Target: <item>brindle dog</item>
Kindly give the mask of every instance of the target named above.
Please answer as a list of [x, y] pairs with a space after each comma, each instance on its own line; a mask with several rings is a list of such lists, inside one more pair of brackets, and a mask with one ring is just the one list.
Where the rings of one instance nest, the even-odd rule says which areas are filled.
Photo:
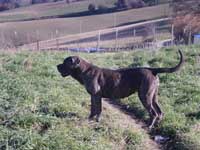
[[161, 121], [163, 117], [163, 113], [158, 103], [157, 95], [158, 96], [159, 79], [157, 75], [159, 73], [172, 73], [178, 71], [182, 65], [184, 61], [183, 54], [179, 49], [180, 58], [180, 62], [174, 67], [170, 68], [152, 68], [144, 67], [130, 68], [116, 69], [116, 70], [101, 68], [92, 64], [77, 56], [71, 56], [66, 58], [63, 63], [58, 65], [57, 68], [60, 73], [64, 77], [71, 75], [75, 79], [81, 84], [84, 85], [87, 91], [91, 96], [91, 111], [89, 119], [96, 119], [96, 121], [99, 121], [100, 115], [102, 111], [102, 104], [101, 99], [104, 98], [116, 99], [128, 97], [135, 92], [138, 91], [139, 98], [144, 106], [148, 112], [150, 116], [150, 123], [149, 128], [152, 128], [157, 121]]

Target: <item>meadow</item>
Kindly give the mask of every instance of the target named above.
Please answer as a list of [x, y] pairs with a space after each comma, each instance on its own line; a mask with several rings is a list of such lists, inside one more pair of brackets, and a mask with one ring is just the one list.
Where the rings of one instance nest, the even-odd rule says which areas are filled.
[[108, 8], [112, 8], [114, 7], [114, 3], [118, 0], [88, 0], [86, 1], [82, 1], [74, 3], [67, 4], [65, 1], [61, 1], [55, 2], [37, 4], [24, 7], [22, 7], [6, 11], [2, 12], [0, 15], [0, 22], [17, 21], [30, 20], [41, 19], [50, 17], [51, 18], [66, 16], [71, 16], [80, 14], [84, 12], [87, 14], [86, 12], [88, 11], [88, 5], [91, 3], [95, 4], [96, 8], [97, 7], [100, 5], [108, 6], [106, 7]]
[[[30, 51], [8, 52], [4, 51], [0, 52], [0, 149], [3, 150], [65, 150], [101, 150], [124, 149], [129, 150], [154, 149], [151, 138], [155, 135], [160, 135], [171, 138], [167, 143], [161, 145], [161, 148], [183, 150], [183, 149], [198, 150], [200, 147], [200, 111], [199, 107], [200, 101], [200, 83], [199, 79], [200, 71], [199, 62], [200, 64], [199, 46], [191, 46], [189, 47], [174, 47], [162, 49], [158, 51], [146, 51], [142, 50], [138, 51], [111, 53], [75, 53], [63, 51], [44, 51], [36, 52]], [[90, 98], [83, 87], [76, 81], [71, 78], [62, 78], [56, 69], [56, 65], [62, 62], [64, 58], [70, 55], [78, 55], [97, 65], [102, 67], [117, 68], [139, 66], [163, 67], [172, 66], [178, 62], [177, 48], [182, 49], [186, 61], [180, 72], [171, 74], [159, 74], [160, 82], [159, 101], [165, 113], [164, 120], [149, 133], [146, 129], [138, 126], [138, 124], [145, 124], [148, 118], [146, 111], [142, 106], [136, 94], [124, 99], [116, 100], [117, 103], [123, 105], [132, 114], [133, 118], [127, 119], [137, 121], [132, 126], [129, 124], [125, 126], [125, 121], [122, 114], [115, 109], [109, 109], [109, 105], [104, 103], [102, 120], [98, 123], [92, 122], [88, 122], [87, 117], [89, 113], [90, 103]]]
[[[21, 21], [33, 20], [49, 18], [68, 17], [79, 16], [90, 15], [94, 15], [88, 12], [88, 8], [89, 4], [94, 4], [97, 10], [99, 6], [102, 6], [107, 7], [108, 10], [113, 12], [118, 11], [114, 8], [116, 7], [115, 4], [118, 1], [116, 0], [84, 0], [86, 1], [82, 1], [74, 3], [67, 4], [65, 1], [61, 1], [48, 3], [38, 4], [27, 6], [5, 11], [0, 13], [0, 22], [4, 22]], [[162, 5], [162, 3], [166, 3], [166, 0], [163, 1], [165, 2], [160, 2]]]

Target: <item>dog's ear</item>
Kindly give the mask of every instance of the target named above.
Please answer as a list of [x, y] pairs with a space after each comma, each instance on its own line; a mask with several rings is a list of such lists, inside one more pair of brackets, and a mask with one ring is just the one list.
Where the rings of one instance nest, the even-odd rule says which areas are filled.
[[78, 67], [80, 63], [80, 59], [77, 57], [73, 57], [72, 56], [71, 61], [74, 67]]

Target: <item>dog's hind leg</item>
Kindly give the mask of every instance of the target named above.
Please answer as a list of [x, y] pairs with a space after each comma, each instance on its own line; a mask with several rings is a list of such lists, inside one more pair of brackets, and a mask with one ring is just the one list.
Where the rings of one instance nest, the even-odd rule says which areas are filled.
[[153, 99], [153, 105], [156, 110], [156, 111], [158, 115], [158, 123], [161, 121], [164, 115], [164, 113], [162, 111], [158, 102], [158, 87], [157, 87], [154, 94]]
[[145, 107], [149, 114], [150, 118], [149, 128], [151, 129], [154, 125], [155, 124], [158, 117], [158, 114], [152, 103], [155, 91], [155, 84], [152, 80], [152, 83], [151, 80], [146, 80], [144, 79], [138, 92], [138, 95], [144, 107]]

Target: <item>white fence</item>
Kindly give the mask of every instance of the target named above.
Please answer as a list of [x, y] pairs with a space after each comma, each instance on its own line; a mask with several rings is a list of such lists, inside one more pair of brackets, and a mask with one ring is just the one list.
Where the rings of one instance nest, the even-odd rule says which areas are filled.
[[170, 18], [166, 18], [162, 19], [158, 19], [129, 25], [102, 30], [85, 33], [60, 37], [55, 39], [43, 41], [38, 41], [34, 43], [25, 45], [19, 48], [34, 50], [61, 50], [82, 51], [92, 52], [95, 51], [111, 51], [126, 50], [130, 50], [140, 48], [151, 48], [163, 46], [165, 44], [174, 44], [169, 41], [173, 41], [173, 27], [170, 23]]

